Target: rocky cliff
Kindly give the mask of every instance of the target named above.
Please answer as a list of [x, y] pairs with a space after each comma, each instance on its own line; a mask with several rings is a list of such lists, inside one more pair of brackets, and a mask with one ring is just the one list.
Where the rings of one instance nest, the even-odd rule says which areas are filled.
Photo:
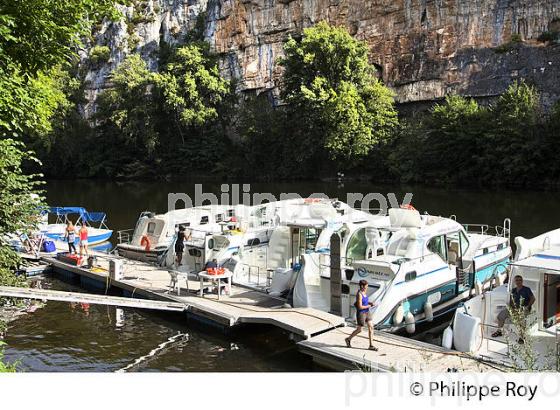
[[[130, 52], [140, 52], [153, 70], [158, 67], [158, 49], [162, 41], [177, 45], [198, 22], [203, 24], [205, 37], [219, 57], [223, 75], [238, 80], [239, 92], [268, 91], [277, 96], [282, 71], [276, 61], [282, 54], [283, 43], [289, 35], [297, 36], [301, 30], [322, 20], [347, 27], [351, 34], [369, 45], [371, 62], [375, 64], [384, 82], [394, 90], [399, 103], [430, 101], [441, 98], [451, 92], [477, 97], [490, 97], [500, 94], [515, 78], [526, 78], [540, 88], [546, 101], [554, 101], [560, 97], [560, 47], [552, 41], [542, 41], [560, 30], [560, 0], [146, 0], [122, 8], [126, 16], [123, 21], [103, 24], [97, 28], [92, 43], [110, 48], [110, 55], [107, 60], [89, 68], [86, 77], [88, 99], [93, 102], [98, 92], [108, 85], [107, 75]], [[88, 49], [81, 54], [87, 66]]]

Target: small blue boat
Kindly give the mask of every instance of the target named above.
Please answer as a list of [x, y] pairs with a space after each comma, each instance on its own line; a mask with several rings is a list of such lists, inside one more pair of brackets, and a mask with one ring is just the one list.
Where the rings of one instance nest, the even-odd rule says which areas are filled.
[[[43, 222], [40, 226], [40, 231], [47, 237], [56, 241], [65, 241], [67, 223], [71, 220], [75, 226], [81, 225], [82, 222], [85, 222], [88, 228], [88, 241], [89, 245], [99, 244], [110, 240], [113, 231], [108, 228], [106, 224], [106, 214], [102, 212], [90, 212], [82, 207], [52, 207], [45, 210], [41, 213], [43, 217]], [[55, 215], [57, 220], [53, 223], [48, 223], [48, 215]], [[76, 235], [76, 244], [79, 244], [79, 235]], [[71, 219], [74, 214], [75, 219]]]

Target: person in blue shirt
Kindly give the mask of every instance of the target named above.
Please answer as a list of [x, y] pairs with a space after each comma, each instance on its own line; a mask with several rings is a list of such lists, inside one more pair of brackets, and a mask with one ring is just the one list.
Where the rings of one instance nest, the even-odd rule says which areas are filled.
[[[510, 297], [509, 308], [517, 309], [521, 309], [525, 316], [529, 314], [532, 306], [535, 302], [535, 298], [530, 288], [523, 285], [523, 278], [519, 275], [514, 276], [514, 282], [515, 286], [512, 291]], [[510, 318], [510, 312], [507, 306], [497, 315], [498, 326], [498, 330], [492, 334], [492, 337], [499, 337], [503, 335], [502, 330], [506, 320]], [[520, 339], [519, 342], [521, 343], [524, 341]]]
[[361, 332], [363, 327], [367, 324], [368, 328], [369, 344], [369, 350], [377, 351], [379, 349], [373, 345], [373, 327], [371, 319], [369, 316], [369, 311], [370, 307], [375, 305], [374, 302], [369, 301], [369, 298], [367, 294], [368, 282], [363, 279], [359, 281], [359, 290], [356, 295], [356, 299], [355, 306], [357, 310], [356, 318], [357, 324], [356, 330], [347, 338], [345, 340], [347, 347], [351, 347], [351, 340]]

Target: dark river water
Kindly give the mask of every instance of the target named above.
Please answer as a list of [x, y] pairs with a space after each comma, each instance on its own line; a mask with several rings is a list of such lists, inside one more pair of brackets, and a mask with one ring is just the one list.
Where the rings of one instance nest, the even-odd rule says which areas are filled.
[[[187, 327], [181, 317], [165, 314], [155, 314], [125, 308], [123, 321], [118, 321], [115, 307], [72, 305], [60, 302], [48, 302], [46, 307], [19, 319], [11, 324], [5, 340], [8, 345], [5, 352], [8, 361], [19, 360], [21, 369], [28, 371], [116, 371], [131, 364], [174, 336], [180, 335], [130, 370], [137, 371], [316, 371], [310, 359], [298, 352], [286, 333], [273, 328], [251, 327], [241, 328], [226, 336], [210, 329]], [[504, 191], [392, 186], [355, 182], [342, 184], [336, 182], [263, 183], [251, 184], [249, 193], [270, 193], [279, 198], [280, 193], [295, 193], [304, 196], [319, 192], [345, 201], [348, 193], [394, 193], [400, 202], [407, 192], [413, 193], [412, 203], [419, 211], [442, 216], [456, 215], [460, 222], [502, 225], [504, 218], [512, 218], [512, 237], [519, 235], [531, 237], [560, 226], [560, 195], [555, 192]], [[107, 213], [109, 227], [115, 231], [134, 227], [140, 211], [149, 210], [161, 213], [167, 212], [168, 193], [186, 193], [195, 201], [195, 182], [187, 180], [183, 182], [131, 182], [121, 183], [97, 181], [50, 181], [47, 185], [47, 203], [52, 206], [82, 206], [91, 211], [103, 211]], [[202, 192], [219, 194], [223, 192], [220, 181], [202, 181]], [[75, 286], [48, 277], [44, 285], [52, 288], [78, 290]], [[438, 335], [445, 323], [435, 330], [422, 332], [422, 340], [438, 342]], [[377, 208], [379, 204], [372, 202], [370, 207]]]

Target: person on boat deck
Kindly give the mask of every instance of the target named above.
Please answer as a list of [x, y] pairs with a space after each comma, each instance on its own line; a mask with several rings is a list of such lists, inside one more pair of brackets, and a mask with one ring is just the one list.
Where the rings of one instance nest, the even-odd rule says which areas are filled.
[[73, 254], [77, 253], [76, 246], [75, 248], [76, 229], [72, 222], [73, 221], [68, 221], [67, 224], [65, 231], [65, 237], [68, 243], [69, 252], [70, 254], [75, 253]]
[[178, 266], [182, 266], [182, 262], [184, 247], [184, 242], [187, 238], [184, 226], [179, 226], [179, 230], [175, 244], [176, 264]]
[[[517, 274], [514, 278], [514, 282], [515, 286], [512, 291], [510, 297], [509, 308], [520, 309], [526, 317], [530, 312], [531, 308], [535, 301], [535, 298], [530, 288], [523, 285], [523, 277]], [[506, 320], [510, 318], [510, 312], [507, 306], [497, 315], [498, 326], [498, 330], [492, 334], [492, 337], [498, 337], [503, 335], [502, 330]], [[523, 343], [522, 338], [518, 342]]]
[[79, 242], [80, 248], [80, 257], [82, 257], [84, 250], [86, 255], [87, 256], [89, 257], [88, 242], [88, 230], [87, 226], [85, 222], [82, 222], [82, 225], [79, 231], [80, 243]]
[[357, 328], [349, 337], [345, 339], [347, 347], [351, 347], [351, 340], [361, 332], [364, 325], [367, 324], [368, 328], [369, 342], [369, 350], [378, 351], [377, 347], [373, 346], [373, 327], [371, 319], [368, 314], [370, 306], [375, 306], [374, 302], [369, 301], [369, 297], [367, 295], [368, 282], [363, 279], [359, 281], [359, 290], [356, 295], [356, 299], [355, 306], [357, 310]]

